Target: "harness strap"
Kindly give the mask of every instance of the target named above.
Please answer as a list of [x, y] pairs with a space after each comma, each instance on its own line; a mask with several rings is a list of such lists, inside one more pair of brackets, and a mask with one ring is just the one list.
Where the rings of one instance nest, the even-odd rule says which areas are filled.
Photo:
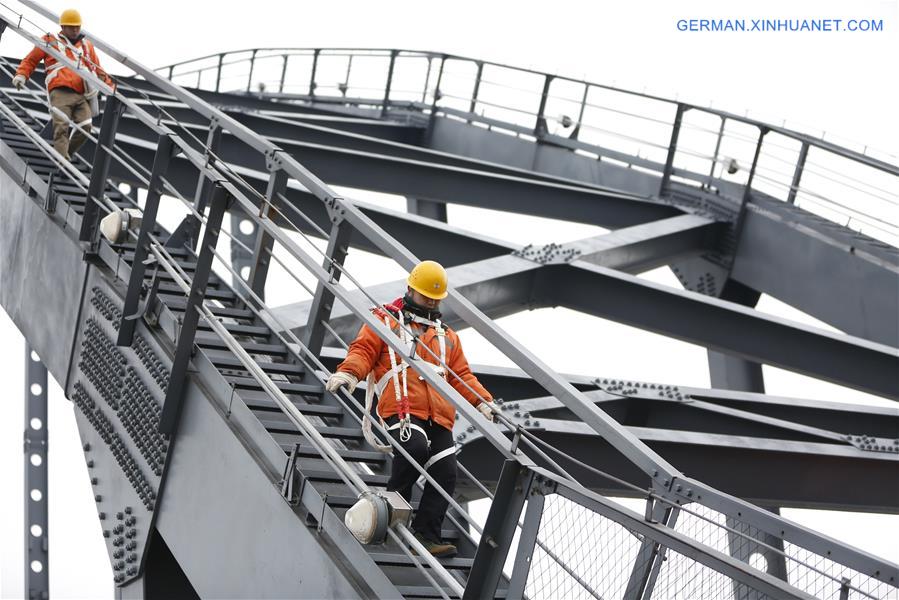
[[387, 370], [375, 384], [375, 389], [379, 397], [382, 395], [384, 390], [392, 377], [397, 374], [396, 368], [403, 371], [410, 366], [406, 363], [401, 363], [394, 368]]
[[420, 426], [414, 423], [410, 422], [405, 424], [401, 421], [387, 427], [388, 431], [400, 429], [405, 425], [410, 429], [418, 431], [424, 436], [430, 446], [430, 440], [427, 435], [424, 429]]
[[454, 454], [456, 450], [455, 446], [453, 445], [441, 451], [434, 455], [426, 462], [424, 466], [424, 470], [428, 470], [436, 463], [442, 459]]
[[367, 382], [365, 398], [365, 410], [363, 414], [362, 429], [364, 438], [369, 444], [380, 452], [387, 454], [391, 454], [392, 450], [390, 445], [384, 445], [380, 443], [373, 433], [371, 423], [371, 410], [375, 392], [374, 387], [374, 374], [370, 372], [367, 378]]

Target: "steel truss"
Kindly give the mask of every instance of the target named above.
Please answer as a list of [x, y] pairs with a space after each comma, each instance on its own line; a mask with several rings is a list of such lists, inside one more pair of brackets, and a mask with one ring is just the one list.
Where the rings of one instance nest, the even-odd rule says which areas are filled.
[[[93, 326], [98, 345], [112, 328], [118, 336], [108, 353], [133, 351], [138, 330], [154, 338], [152, 351], [164, 351], [172, 365], [159, 381], [165, 392], [154, 427], [188, 449], [192, 429], [211, 420], [193, 421], [207, 394], [210, 406], [227, 406], [226, 419], [265, 469], [285, 463], [285, 455], [265, 434], [284, 426], [254, 422], [248, 407], [252, 394], [235, 393], [238, 386], [259, 392], [275, 413], [268, 417], [286, 422], [309, 443], [294, 445], [280, 481], [285, 506], [292, 506], [329, 541], [327, 555], [367, 596], [430, 595], [471, 597], [534, 594], [533, 558], [549, 556], [551, 579], [569, 578], [598, 598], [607, 595], [579, 568], [581, 557], [564, 556], [547, 540], [557, 528], [543, 525], [560, 505], [579, 523], [599, 518], [620, 543], [633, 542], [637, 557], [615, 565], [626, 597], [649, 598], [679, 574], [672, 565], [705, 570], [708, 580], [733, 589], [737, 596], [793, 598], [855, 593], [877, 598], [896, 592], [899, 567], [793, 523], [683, 473], [601, 405], [611, 391], [599, 383], [600, 401], [513, 340], [491, 319], [537, 303], [566, 306], [700, 344], [743, 360], [773, 364], [896, 399], [899, 355], [894, 347], [852, 336], [831, 334], [771, 317], [726, 300], [666, 289], [628, 275], [660, 264], [706, 256], [722, 235], [717, 219], [675, 204], [597, 188], [505, 174], [433, 169], [421, 180], [442, 189], [481, 190], [483, 202], [509, 187], [536, 200], [547, 190], [563, 195], [563, 211], [593, 199], [597, 221], [619, 229], [607, 235], [562, 246], [510, 250], [497, 241], [473, 243], [466, 253], [487, 252], [476, 264], [462, 258], [450, 272], [457, 284], [445, 302], [455, 325], [472, 327], [518, 366], [524, 379], [543, 390], [544, 400], [521, 399], [538, 410], [556, 410], [606, 442], [637, 475], [632, 482], [618, 478], [553, 447], [500, 410], [497, 425], [486, 422], [449, 382], [410, 357], [411, 368], [457, 408], [469, 427], [504, 463], [493, 492], [468, 473], [472, 484], [494, 500], [478, 541], [461, 524], [471, 517], [452, 499], [451, 521], [472, 558], [437, 562], [402, 524], [391, 530], [392, 555], [359, 552], [315, 483], [332, 475], [298, 462], [303, 453], [332, 469], [335, 484], [355, 495], [383, 482], [373, 471], [351, 465], [353, 447], [332, 444], [327, 437], [349, 438], [354, 398], [322, 393], [321, 378], [329, 372], [319, 358], [327, 334], [336, 339], [362, 321], [399, 353], [407, 350], [369, 310], [380, 290], [348, 291], [344, 259], [351, 246], [371, 247], [409, 271], [419, 258], [390, 233], [390, 226], [418, 235], [417, 248], [436, 226], [433, 221], [363, 208], [339, 196], [288, 150], [93, 36], [96, 47], [134, 70], [159, 97], [176, 102], [209, 132], [205, 142], [177, 121], [162, 120], [132, 98], [140, 88], [122, 84], [127, 93], [111, 90], [89, 72], [84, 76], [110, 96], [89, 177], [61, 164], [65, 176], [85, 190], [83, 209], [58, 215], [48, 200], [53, 190], [3, 144], [5, 177], [37, 195], [50, 223], [75, 231], [91, 270], [84, 279], [107, 277], [106, 294], [123, 295], [121, 311], [94, 293], [92, 302], [103, 307], [109, 325]], [[97, 220], [124, 200], [109, 191], [106, 174], [113, 157], [153, 166], [144, 182], [150, 191], [128, 266], [121, 251], [98, 236]], [[312, 301], [303, 306], [273, 310], [263, 301], [267, 271], [277, 246], [316, 280]], [[211, 272], [224, 216], [228, 210], [251, 222], [255, 246], [230, 238], [248, 253], [232, 266], [233, 289]], [[572, 464], [647, 497], [645, 515], [633, 514], [602, 497], [569, 472]], [[192, 172], [196, 197], [184, 200], [192, 212], [165, 243], [155, 220], [162, 194], [176, 195], [187, 180]], [[831, 433], [773, 417], [760, 417], [689, 396], [694, 408], [825, 438]], [[287, 397], [291, 392], [314, 394], [343, 421], [323, 427]], [[677, 131], [687, 107], [679, 105], [659, 190], [669, 197], [675, 193]], [[727, 229], [739, 241], [750, 225], [749, 184]], [[286, 230], [301, 234], [311, 229], [329, 241], [322, 260], [303, 249]], [[3, 117], [40, 152], [48, 147], [4, 100]], [[179, 486], [173, 462], [147, 486], [161, 495]], [[547, 76], [533, 134], [543, 140], [548, 134], [545, 109], [552, 76]], [[500, 571], [519, 526], [522, 532], [514, 570], [508, 579]], [[379, 118], [390, 117], [390, 81], [399, 52], [393, 51]], [[150, 142], [117, 139], [125, 125], [151, 132]], [[465, 232], [441, 227], [445, 249], [467, 238]], [[787, 568], [811, 570], [811, 586], [798, 587]], [[723, 261], [724, 294], [737, 261], [732, 251]], [[131, 583], [141, 570], [121, 565], [116, 583]], [[7, 26], [32, 43], [39, 42], [20, 22]], [[56, 15], [30, 0], [20, 2], [48, 19]], [[412, 566], [417, 578], [390, 576], [400, 566]], [[767, 125], [762, 126], [749, 180], [750, 184]], [[284, 347], [285, 361], [259, 359]], [[437, 93], [430, 107], [430, 132], [436, 125]], [[433, 200], [427, 189], [418, 188], [407, 195]], [[246, 164], [227, 149], [242, 144]], [[158, 373], [159, 367], [142, 349], [138, 355]], [[122, 453], [122, 441], [108, 436], [102, 439]], [[152, 495], [145, 505], [160, 527]], [[292, 209], [306, 224], [294, 224], [286, 216]], [[66, 56], [48, 47], [56, 59], [74, 67]], [[166, 500], [177, 507], [180, 495], [170, 491]], [[157, 296], [181, 295], [179, 302], [157, 300]], [[763, 567], [751, 563], [754, 555], [765, 556]], [[304, 204], [316, 205], [307, 218]], [[468, 576], [449, 573], [465, 567]]]

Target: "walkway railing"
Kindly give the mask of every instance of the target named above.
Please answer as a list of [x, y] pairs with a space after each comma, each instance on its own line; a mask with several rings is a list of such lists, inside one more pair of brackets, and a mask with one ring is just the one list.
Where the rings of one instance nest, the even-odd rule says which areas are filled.
[[[363, 236], [404, 269], [409, 270], [418, 260], [358, 210], [277, 147], [186, 90], [165, 79], [92, 35], [96, 46], [157, 89], [209, 121], [209, 138], [201, 141], [157, 104], [160, 116], [151, 115], [118, 89], [114, 92], [88, 73], [84, 75], [108, 95], [90, 178], [66, 171], [88, 194], [79, 236], [88, 252], [115, 267], [116, 253], [98, 237], [97, 224], [102, 215], [117, 208], [103, 197], [110, 160], [127, 165], [148, 190], [123, 313], [134, 314], [141, 299], [146, 259], [152, 256], [188, 298], [161, 420], [163, 430], [173, 431], [179, 412], [181, 383], [185, 376], [198, 320], [202, 318], [350, 488], [359, 494], [368, 490], [357, 469], [347, 463], [280, 391], [277, 385], [212, 313], [217, 304], [204, 293], [214, 261], [235, 276], [236, 291], [263, 322], [274, 319], [261, 298], [270, 265], [277, 265], [314, 298], [306, 335], [301, 339], [274, 321], [271, 328], [307, 367], [323, 380], [329, 374], [318, 358], [332, 303], [339, 300], [399, 353], [408, 349], [369, 311], [378, 301], [358, 302], [340, 279], [359, 282], [344, 266], [349, 234]], [[551, 524], [541, 540], [541, 497], [555, 494], [630, 531], [640, 543], [640, 553], [617, 565], [628, 574], [629, 597], [652, 597], [652, 579], [669, 572], [661, 565], [663, 546], [685, 558], [673, 577], [694, 568], [709, 568], [738, 587], [774, 597], [805, 598], [805, 579], [772, 576], [772, 563], [795, 563], [826, 584], [871, 597], [888, 597], [897, 590], [899, 567], [795, 524], [684, 476], [508, 335], [457, 292], [452, 289], [445, 303], [460, 317], [646, 474], [641, 482], [623, 482], [648, 497], [646, 515], [636, 515], [587, 490], [565, 470], [574, 459], [543, 443], [498, 412], [499, 424], [487, 423], [450, 382], [462, 379], [446, 365], [449, 382], [414, 358], [407, 359], [412, 369], [443, 396], [453, 402], [460, 413], [506, 461], [495, 494], [491, 510], [483, 529], [452, 498], [448, 498], [464, 522], [456, 522], [463, 534], [469, 525], [482, 532], [473, 569], [465, 590], [401, 525], [390, 533], [440, 593], [477, 597], [496, 588], [516, 528], [523, 538], [510, 578], [529, 598], [541, 595], [522, 562], [525, 556], [547, 556], [554, 566], [540, 568], [552, 577], [569, 577], [595, 597], [598, 593], [580, 556], [568, 557], [548, 536], [559, 529]], [[182, 271], [153, 233], [161, 201], [179, 203], [200, 238], [194, 275]], [[235, 273], [217, 247], [225, 209], [241, 209], [261, 233], [253, 254], [255, 262], [248, 274]], [[265, 194], [259, 193], [217, 154], [222, 133], [227, 131], [264, 159], [271, 176]], [[329, 242], [323, 251], [304, 235], [296, 220], [312, 221], [285, 199], [286, 188], [301, 185], [320, 200], [331, 217], [331, 231], [317, 230]], [[126, 112], [159, 136], [152, 169], [140, 164], [116, 143], [117, 123]], [[689, 510], [690, 503], [725, 519], [730, 548], [720, 548], [703, 539], [699, 530], [678, 531], [675, 515]], [[198, 196], [188, 200], [167, 179], [169, 164], [177, 151], [198, 172]], [[33, 43], [41, 44], [30, 21], [6, 19], [11, 30]], [[20, 2], [49, 20], [57, 16], [30, 0]], [[134, 327], [122, 320], [119, 343], [127, 343]], [[752, 562], [754, 554], [775, 553], [770, 563]], [[346, 394], [340, 399], [351, 414], [354, 400]], [[127, 91], [153, 103], [148, 94], [129, 87]], [[58, 60], [74, 66], [62, 53], [47, 48]], [[594, 532], [592, 542], [599, 545], [606, 530]], [[430, 566], [427, 571], [413, 555], [412, 549]], [[580, 462], [577, 466], [612, 477]], [[297, 242], [299, 236], [312, 245], [312, 250]], [[51, 154], [45, 141], [33, 140]], [[549, 465], [551, 472], [536, 466], [538, 462]], [[761, 548], [760, 552], [744, 553], [745, 548]], [[390, 437], [376, 424], [385, 442]], [[854, 573], [847, 583], [842, 574]], [[16, 121], [8, 108], [4, 115]], [[808, 557], [831, 561], [827, 565]]]
[[895, 246], [899, 246], [899, 161], [896, 156], [858, 144], [860, 152], [805, 133], [723, 111], [663, 97], [487, 61], [440, 53], [390, 49], [320, 48], [259, 48], [215, 54], [169, 65], [155, 71], [182, 85], [221, 92], [262, 93], [270, 97], [371, 107], [386, 115], [411, 109], [471, 123], [527, 139], [542, 139], [599, 159], [652, 172], [661, 178], [659, 194], [665, 196], [672, 181], [737, 197], [758, 191]]

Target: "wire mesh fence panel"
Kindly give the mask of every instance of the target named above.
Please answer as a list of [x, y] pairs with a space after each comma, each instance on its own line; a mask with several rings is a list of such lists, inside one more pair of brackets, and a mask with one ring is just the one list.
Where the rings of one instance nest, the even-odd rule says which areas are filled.
[[785, 543], [785, 549], [788, 579], [791, 584], [816, 597], [826, 600], [864, 600], [868, 599], [887, 600], [899, 600], [899, 588], [845, 566], [807, 549], [790, 543]]
[[815, 552], [783, 540], [743, 521], [698, 504], [692, 504], [682, 510], [676, 525], [676, 530], [703, 544], [737, 559], [758, 570], [785, 581], [799, 590], [822, 600], [844, 600], [850, 598], [886, 600], [899, 600], [899, 588], [845, 566]]
[[622, 598], [641, 548], [641, 539], [624, 527], [568, 499], [555, 495], [546, 497], [543, 515], [524, 596], [531, 600], [554, 599]]
[[769, 596], [754, 589], [692, 559], [666, 548], [663, 552], [663, 560], [656, 580], [649, 597], [656, 600], [768, 600]]

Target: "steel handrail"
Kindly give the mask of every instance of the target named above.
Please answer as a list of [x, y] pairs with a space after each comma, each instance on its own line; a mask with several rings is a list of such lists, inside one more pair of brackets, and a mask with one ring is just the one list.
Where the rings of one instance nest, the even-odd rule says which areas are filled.
[[819, 147], [839, 156], [851, 159], [866, 165], [899, 176], [899, 166], [888, 163], [808, 134], [722, 110], [681, 101], [667, 97], [630, 90], [611, 85], [602, 84], [585, 80], [497, 62], [448, 53], [401, 49], [382, 49], [345, 47], [325, 48], [313, 48], [267, 48], [245, 49], [212, 54], [159, 67], [154, 71], [159, 71], [223, 55], [257, 51], [295, 51], [304, 55], [317, 51], [321, 52], [338, 51], [342, 52], [361, 51], [372, 51], [383, 52], [386, 58], [393, 52], [434, 59], [463, 61], [497, 67], [605, 90], [674, 105], [678, 105], [756, 127], [761, 127], [801, 142], [807, 142], [813, 147]]
[[[403, 267], [410, 269], [418, 262], [414, 257], [351, 204], [332, 194], [330, 189], [298, 163], [278, 148], [195, 96], [162, 78], [136, 62], [93, 37], [96, 46], [128, 65], [155, 85], [221, 126], [267, 157], [308, 189]], [[580, 417], [603, 435], [626, 456], [645, 470], [655, 468], [651, 477], [665, 480], [686, 479], [637, 440], [612, 423], [567, 382], [562, 381], [544, 364], [526, 350], [509, 342], [506, 335], [463, 297], [452, 289], [447, 302], [456, 313], [483, 334], [509, 356], [546, 389], [557, 396]], [[292, 240], [269, 221], [259, 218], [257, 225], [282, 245], [310, 271], [326, 289], [371, 327], [382, 334], [382, 339], [396, 350], [403, 350], [397, 339], [382, 325], [355, 302], [342, 287], [331, 283], [329, 273], [301, 251]], [[202, 156], [164, 126], [155, 127], [151, 120], [150, 127], [170, 135], [186, 156], [209, 179], [229, 192], [243, 209], [252, 216], [257, 207], [249, 200], [224, 176], [204, 163]], [[707, 496], [716, 496], [719, 502], [730, 507], [738, 506], [761, 522], [772, 522], [784, 528], [784, 539], [786, 530], [802, 533], [806, 538], [830, 541], [816, 533], [770, 515], [761, 515], [761, 510], [703, 485]], [[458, 400], [456, 391], [429, 369], [422, 369], [421, 376], [442, 395]], [[459, 406], [468, 419], [489, 439], [496, 439], [497, 431], [478, 422], [479, 412], [463, 401]], [[19, 1], [52, 19], [56, 16], [31, 0]], [[837, 554], [853, 559], [857, 550], [837, 546]], [[887, 570], [893, 567], [886, 562], [875, 560]], [[141, 111], [133, 103], [129, 108]]]

